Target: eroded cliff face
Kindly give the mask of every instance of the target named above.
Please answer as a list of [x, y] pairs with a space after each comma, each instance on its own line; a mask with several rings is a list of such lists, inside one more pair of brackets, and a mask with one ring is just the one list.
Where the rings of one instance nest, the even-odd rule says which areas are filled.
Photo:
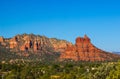
[[50, 41], [53, 47], [56, 52], [64, 52], [67, 47], [72, 45], [73, 44], [64, 40], [60, 40], [53, 38], [51, 39], [50, 40]]
[[4, 38], [2, 37], [0, 37], [0, 42], [4, 42]]
[[17, 53], [21, 52], [25, 52], [38, 53], [43, 53], [58, 52], [62, 52], [66, 49], [68, 45], [72, 45], [72, 44], [64, 40], [60, 40], [53, 38], [48, 38], [44, 36], [42, 36], [31, 34], [24, 34], [22, 35], [16, 35], [16, 36], [12, 38], [6, 39], [2, 37], [0, 37], [0, 43], [3, 44], [3, 42], [6, 46], [6, 47], [10, 49], [10, 51], [17, 52]]
[[2, 37], [0, 37], [0, 45], [5, 46], [6, 46], [5, 39]]
[[25, 34], [21, 35], [17, 35], [12, 38], [6, 38], [0, 37], [0, 46], [5, 48], [11, 52], [13, 52], [20, 56], [27, 56], [27, 57], [32, 54], [32, 55], [35, 54], [33, 55], [43, 56], [43, 54], [47, 54], [48, 58], [51, 55], [55, 55], [57, 54], [57, 58], [58, 56], [58, 54], [57, 53], [54, 52], [59, 52], [60, 56], [61, 61], [62, 60], [67, 59], [71, 59], [77, 61], [101, 61], [110, 60], [119, 59], [120, 57], [119, 55], [111, 54], [113, 53], [106, 52], [94, 46], [91, 42], [90, 38], [85, 35], [84, 37], [80, 37], [76, 38], [76, 43], [74, 45], [71, 43], [64, 40], [60, 40], [55, 38], [48, 38], [44, 36], [42, 36], [31, 34]]
[[69, 46], [66, 48], [65, 52], [62, 53], [60, 57], [60, 59], [71, 59], [77, 61], [100, 61], [111, 60], [115, 58], [116, 57], [117, 59], [118, 56], [104, 51], [94, 46], [91, 42], [90, 38], [85, 35], [84, 37], [80, 37], [76, 38], [76, 42], [75, 45]]
[[18, 46], [17, 37], [13, 37], [15, 38], [10, 39], [9, 43], [9, 47], [12, 49], [17, 47]]

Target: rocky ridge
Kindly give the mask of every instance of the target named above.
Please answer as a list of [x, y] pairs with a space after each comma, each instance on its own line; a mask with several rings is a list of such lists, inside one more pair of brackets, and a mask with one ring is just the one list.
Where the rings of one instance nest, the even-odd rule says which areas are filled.
[[[110, 53], [102, 50], [94, 46], [91, 42], [90, 38], [86, 35], [84, 37], [80, 37], [76, 38], [76, 42], [77, 43], [73, 44], [69, 42], [64, 40], [60, 40], [55, 38], [48, 38], [44, 36], [37, 35], [31, 34], [24, 34], [20, 35], [17, 35], [12, 38], [6, 38], [0, 37], [0, 46], [3, 47], [5, 48], [3, 49], [10, 50], [8, 51], [13, 52], [19, 56], [23, 56], [27, 57], [31, 56], [32, 57], [31, 55], [37, 55], [37, 57], [41, 57], [41, 56], [45, 55], [46, 58], [49, 58], [51, 56], [52, 58], [56, 56], [56, 53], [59, 53], [59, 56], [57, 56], [61, 59], [59, 60], [69, 59], [77, 61], [107, 61], [116, 60], [120, 58], [120, 56], [115, 54]], [[1, 48], [0, 50], [1, 54], [2, 54]]]
[[68, 45], [72, 45], [73, 44], [64, 40], [60, 40], [53, 38], [48, 38], [44, 36], [37, 35], [31, 34], [23, 34], [21, 35], [17, 35], [12, 38], [7, 39], [2, 37], [0, 37], [0, 44], [5, 47], [9, 49], [10, 51], [17, 52], [17, 53], [21, 52], [25, 53], [23, 52], [38, 53], [47, 53], [56, 52], [60, 52], [64, 51], [65, 47], [66, 49]]

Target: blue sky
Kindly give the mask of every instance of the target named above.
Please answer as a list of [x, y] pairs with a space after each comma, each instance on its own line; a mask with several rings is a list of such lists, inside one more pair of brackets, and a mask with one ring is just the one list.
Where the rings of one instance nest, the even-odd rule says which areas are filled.
[[74, 43], [75, 38], [78, 36], [84, 36], [84, 34], [87, 34], [91, 39], [93, 44], [98, 47], [107, 51], [120, 51], [120, 35], [119, 37], [120, 31], [120, 1], [112, 0], [0, 0], [0, 36], [9, 37], [11, 37], [17, 34], [30, 33], [38, 34], [40, 35], [44, 35], [48, 37], [55, 37], [60, 39], [64, 39]]

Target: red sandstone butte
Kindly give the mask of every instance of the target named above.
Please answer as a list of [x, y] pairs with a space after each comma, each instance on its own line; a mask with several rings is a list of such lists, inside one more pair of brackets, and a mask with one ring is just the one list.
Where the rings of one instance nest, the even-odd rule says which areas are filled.
[[75, 45], [68, 46], [65, 51], [61, 54], [60, 59], [71, 59], [77, 61], [100, 61], [111, 60], [113, 55], [114, 56], [116, 56], [112, 54], [104, 51], [94, 46], [91, 42], [90, 38], [86, 35], [83, 37], [78, 37], [77, 36]]

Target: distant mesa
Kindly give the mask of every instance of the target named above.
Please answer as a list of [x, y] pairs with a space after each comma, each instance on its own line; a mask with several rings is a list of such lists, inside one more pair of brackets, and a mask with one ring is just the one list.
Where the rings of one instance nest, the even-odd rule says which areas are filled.
[[119, 54], [120, 56], [120, 52], [111, 52], [115, 54]]

